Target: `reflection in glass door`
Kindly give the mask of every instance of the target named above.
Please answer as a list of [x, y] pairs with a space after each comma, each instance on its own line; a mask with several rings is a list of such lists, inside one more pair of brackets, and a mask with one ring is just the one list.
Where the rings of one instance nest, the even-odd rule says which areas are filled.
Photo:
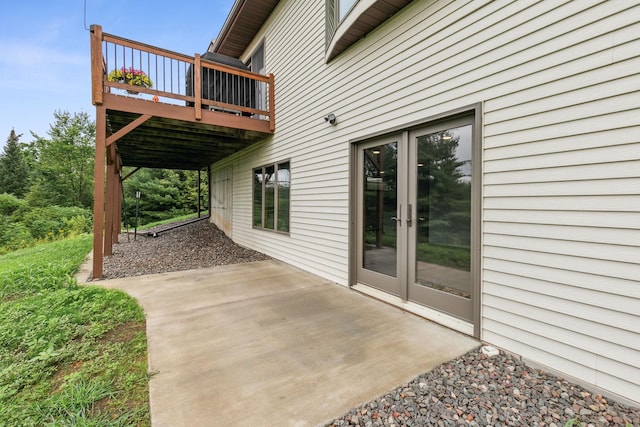
[[398, 141], [394, 139], [387, 140], [365, 146], [359, 150], [359, 170], [358, 233], [359, 237], [358, 264], [358, 277], [362, 282], [391, 293], [399, 295], [398, 266], [398, 228], [400, 227], [398, 193]]
[[472, 318], [471, 228], [472, 202], [472, 144], [473, 134], [471, 122], [463, 122], [411, 132], [411, 148], [410, 163], [413, 167], [410, 188], [410, 200], [414, 202], [416, 219], [409, 237], [410, 248], [409, 299], [468, 320]]
[[363, 216], [364, 227], [363, 240], [363, 268], [394, 277], [397, 277], [397, 235], [396, 226], [397, 218], [396, 214], [397, 206], [397, 143], [388, 144], [374, 147], [364, 150]]
[[417, 193], [416, 210], [418, 222], [415, 227], [416, 239], [416, 277], [419, 284], [470, 299], [471, 287], [470, 266], [471, 186], [471, 125], [445, 130], [416, 137], [417, 149], [416, 178]]

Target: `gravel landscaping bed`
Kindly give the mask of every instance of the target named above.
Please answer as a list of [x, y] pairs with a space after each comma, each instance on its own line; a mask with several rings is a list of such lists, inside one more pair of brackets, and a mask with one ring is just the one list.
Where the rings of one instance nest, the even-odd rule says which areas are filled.
[[203, 219], [197, 222], [190, 223], [182, 227], [159, 233], [157, 237], [147, 236], [168, 227], [162, 226], [138, 232], [135, 242], [133, 233], [119, 235], [119, 243], [113, 245], [113, 255], [104, 258], [103, 278], [109, 279], [216, 266], [256, 261], [270, 259], [266, 255], [242, 247], [236, 244], [214, 225], [209, 223], [207, 219]]
[[460, 426], [543, 426], [552, 427], [575, 426], [589, 427], [602, 426], [640, 426], [640, 410], [621, 405], [597, 394], [593, 394], [576, 385], [554, 376], [527, 366], [518, 359], [503, 353], [489, 358], [476, 349], [427, 373], [373, 401], [353, 409], [342, 417], [334, 420], [327, 426]]

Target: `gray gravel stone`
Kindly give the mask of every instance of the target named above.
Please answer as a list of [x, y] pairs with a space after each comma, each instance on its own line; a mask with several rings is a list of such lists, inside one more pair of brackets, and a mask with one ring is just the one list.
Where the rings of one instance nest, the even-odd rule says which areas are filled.
[[105, 279], [143, 275], [248, 262], [271, 259], [266, 255], [240, 246], [236, 244], [214, 225], [204, 219], [185, 226], [161, 233], [156, 238], [147, 235], [159, 230], [163, 227], [138, 232], [135, 242], [133, 233], [119, 235], [119, 244], [114, 244], [112, 256], [105, 257], [103, 275]]
[[[548, 373], [528, 367], [518, 359], [503, 353], [489, 359], [477, 349], [434, 369], [372, 401], [349, 411], [352, 420], [357, 416], [361, 426], [495, 426], [529, 426], [562, 427], [570, 420], [579, 421], [582, 426], [607, 426], [640, 427], [640, 409], [621, 405]], [[338, 426], [344, 420], [345, 415], [330, 422], [325, 426]], [[360, 415], [368, 412], [372, 422], [367, 424]]]

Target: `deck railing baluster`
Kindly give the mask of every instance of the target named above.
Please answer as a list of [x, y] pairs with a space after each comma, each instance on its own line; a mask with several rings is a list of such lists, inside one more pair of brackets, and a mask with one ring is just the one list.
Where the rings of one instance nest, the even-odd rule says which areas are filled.
[[[273, 81], [271, 76], [265, 76], [219, 64], [206, 61], [201, 62], [200, 73], [194, 73], [195, 58], [99, 32], [102, 58], [102, 83], [103, 91], [121, 94], [128, 88], [126, 82], [109, 82], [107, 76], [112, 70], [132, 68], [144, 72], [152, 82], [154, 86], [136, 88], [135, 91], [146, 95], [157, 96], [165, 102], [176, 104], [182, 102], [194, 106], [196, 95], [202, 97], [202, 108], [233, 113], [261, 120], [273, 121]], [[195, 78], [199, 78], [200, 94], [194, 94]], [[150, 96], [138, 99], [150, 100]]]

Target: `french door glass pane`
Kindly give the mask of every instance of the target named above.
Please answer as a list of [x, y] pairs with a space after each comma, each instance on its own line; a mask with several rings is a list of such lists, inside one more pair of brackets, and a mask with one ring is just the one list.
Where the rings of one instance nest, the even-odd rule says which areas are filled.
[[275, 174], [275, 165], [264, 167], [265, 172], [264, 177], [265, 190], [264, 191], [265, 214], [264, 223], [264, 228], [269, 229], [274, 229], [275, 215], [275, 183], [276, 179]]
[[471, 214], [472, 128], [470, 124], [417, 137], [417, 180], [416, 265], [416, 280], [418, 284], [467, 298], [471, 296], [470, 250], [471, 242]]
[[278, 174], [277, 178], [278, 190], [278, 208], [277, 231], [289, 232], [289, 218], [290, 196], [290, 166], [289, 162], [278, 164]]
[[257, 168], [253, 170], [253, 226], [258, 227], [262, 227], [262, 204], [263, 196], [262, 192], [263, 172], [263, 168]]
[[363, 268], [390, 276], [397, 277], [397, 231], [396, 222], [393, 218], [397, 217], [397, 170], [398, 146], [396, 142], [364, 149], [363, 176], [363, 242]]

